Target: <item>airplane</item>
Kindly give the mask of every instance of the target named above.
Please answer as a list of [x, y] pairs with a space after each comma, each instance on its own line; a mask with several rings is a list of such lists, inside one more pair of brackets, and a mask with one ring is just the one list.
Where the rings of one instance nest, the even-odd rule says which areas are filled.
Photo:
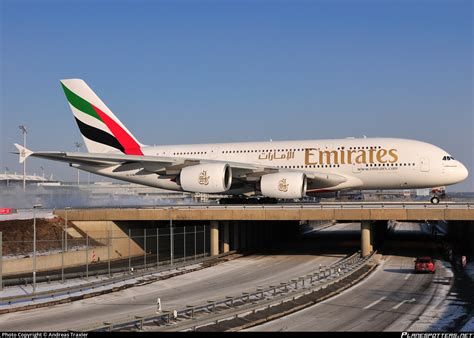
[[[66, 79], [60, 81], [68, 102], [83, 138], [88, 152], [42, 151], [32, 151], [16, 144], [20, 157], [20, 163], [30, 156], [68, 163], [73, 167], [102, 176], [168, 190], [201, 193], [233, 195], [247, 197], [262, 197], [274, 199], [299, 199], [324, 193], [347, 190], [416, 189], [450, 185], [461, 182], [468, 177], [468, 169], [446, 151], [434, 145], [416, 140], [393, 138], [358, 138], [230, 143], [148, 146], [140, 143], [82, 79]], [[432, 203], [439, 203], [439, 198], [435, 195], [430, 198]]]

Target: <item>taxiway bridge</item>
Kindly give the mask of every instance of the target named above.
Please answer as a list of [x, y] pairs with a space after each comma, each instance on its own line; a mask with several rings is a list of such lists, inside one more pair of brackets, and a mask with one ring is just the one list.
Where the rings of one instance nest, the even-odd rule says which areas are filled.
[[456, 227], [457, 233], [469, 243], [474, 242], [474, 204], [453, 202], [434, 204], [415, 202], [401, 203], [397, 202], [379, 203], [350, 203], [290, 204], [264, 205], [182, 205], [139, 208], [117, 208], [73, 209], [55, 210], [55, 214], [72, 222], [85, 231], [94, 229], [98, 226], [109, 229], [119, 224], [123, 228], [124, 224], [142, 224], [146, 227], [151, 221], [155, 225], [161, 226], [186, 224], [202, 222], [210, 225], [210, 254], [215, 255], [233, 250], [240, 250], [261, 245], [268, 241], [293, 235], [297, 232], [297, 225], [314, 221], [328, 221], [361, 222], [361, 249], [363, 257], [369, 255], [378, 241], [382, 240], [389, 221], [435, 222], [446, 221], [452, 227]]

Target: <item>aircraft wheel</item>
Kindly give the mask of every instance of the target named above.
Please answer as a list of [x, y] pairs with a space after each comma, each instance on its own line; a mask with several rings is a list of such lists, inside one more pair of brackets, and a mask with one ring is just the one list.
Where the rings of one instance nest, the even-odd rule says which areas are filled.
[[433, 196], [430, 201], [432, 204], [439, 204], [440, 201], [438, 197], [434, 196]]

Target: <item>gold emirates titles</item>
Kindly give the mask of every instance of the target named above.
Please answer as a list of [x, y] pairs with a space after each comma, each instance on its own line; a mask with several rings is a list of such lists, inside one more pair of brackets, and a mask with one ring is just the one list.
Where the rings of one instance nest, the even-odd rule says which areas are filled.
[[305, 148], [305, 165], [324, 164], [361, 164], [384, 163], [394, 163], [398, 161], [397, 149], [387, 149], [383, 148], [379, 149], [370, 149], [348, 150], [343, 149], [337, 150], [318, 150], [314, 148]]

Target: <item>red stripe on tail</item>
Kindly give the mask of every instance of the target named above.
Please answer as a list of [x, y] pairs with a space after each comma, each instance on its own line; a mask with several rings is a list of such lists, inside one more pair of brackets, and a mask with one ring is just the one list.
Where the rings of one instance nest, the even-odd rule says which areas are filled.
[[140, 146], [125, 130], [106, 114], [98, 108], [92, 104], [91, 105], [97, 113], [119, 142], [123, 146], [125, 154], [130, 155], [143, 155]]

